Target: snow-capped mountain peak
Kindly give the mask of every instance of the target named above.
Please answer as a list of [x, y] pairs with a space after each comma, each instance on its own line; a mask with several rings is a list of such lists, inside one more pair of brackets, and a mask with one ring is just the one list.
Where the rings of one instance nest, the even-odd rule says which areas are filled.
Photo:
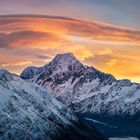
[[70, 63], [74, 60], [77, 60], [78, 61], [75, 56], [71, 53], [67, 53], [63, 54], [57, 54], [53, 60], [54, 61], [57, 63], [60, 63], [64, 61], [68, 63]]
[[[140, 112], [139, 105], [140, 107], [140, 84], [135, 83], [131, 83], [131, 81], [127, 80], [116, 80], [111, 74], [107, 74], [100, 71], [92, 67], [85, 66], [71, 54], [59, 54], [48, 64], [43, 67], [43, 71], [40, 73], [35, 75], [30, 81], [34, 82], [39, 85], [47, 89], [51, 93], [60, 101], [71, 108], [73, 110], [77, 112], [88, 112], [115, 115], [127, 114], [132, 115], [136, 114]], [[24, 79], [23, 75], [29, 75], [23, 72], [20, 76]], [[29, 78], [24, 78], [27, 79]]]
[[36, 76], [41, 74], [47, 72], [55, 74], [61, 73], [74, 72], [79, 72], [85, 69], [85, 68], [75, 56], [71, 53], [66, 53], [64, 54], [60, 54], [56, 55], [56, 56], [51, 62], [46, 65], [42, 66], [44, 67], [39, 67], [31, 66], [27, 67], [21, 74], [21, 78], [28, 80], [30, 79], [34, 79]]
[[61, 72], [66, 72], [70, 70], [77, 70], [83, 68], [83, 66], [77, 58], [71, 53], [66, 53], [64, 54], [60, 54], [56, 55], [56, 56], [50, 63], [47, 67], [48, 67], [52, 70], [58, 73]]

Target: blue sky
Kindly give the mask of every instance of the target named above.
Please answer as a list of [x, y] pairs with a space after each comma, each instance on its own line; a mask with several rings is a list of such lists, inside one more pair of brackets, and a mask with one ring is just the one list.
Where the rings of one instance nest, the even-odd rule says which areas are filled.
[[10, 14], [38, 14], [57, 15], [70, 17], [86, 19], [102, 21], [125, 26], [139, 29], [140, 27], [140, 0], [23, 0], [25, 1], [17, 0], [1, 0], [0, 3], [0, 13], [1, 15]]

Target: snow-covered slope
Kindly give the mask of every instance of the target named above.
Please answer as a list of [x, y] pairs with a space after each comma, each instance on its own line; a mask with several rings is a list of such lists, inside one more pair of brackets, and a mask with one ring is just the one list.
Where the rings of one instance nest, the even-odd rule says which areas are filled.
[[35, 71], [33, 67], [26, 68], [21, 75], [21, 78], [34, 82], [44, 87], [51, 93], [60, 101], [71, 108], [73, 110], [77, 112], [87, 112], [107, 114], [114, 115], [132, 115], [140, 113], [140, 84], [135, 83], [131, 83], [131, 81], [127, 80], [116, 80], [112, 75], [104, 73], [92, 67], [85, 66], [78, 61], [70, 52], [65, 54], [60, 54], [55, 57], [50, 63], [40, 68], [36, 69], [38, 70], [42, 69], [42, 71], [39, 71], [39, 74], [36, 74], [32, 77], [28, 78], [29, 72], [28, 74], [29, 69]]
[[54, 98], [49, 95], [44, 89], [35, 84], [26, 82], [19, 77], [4, 70], [0, 70], [0, 140], [37, 140], [62, 140], [66, 138], [68, 140], [81, 138], [81, 140], [91, 139], [96, 139], [97, 137], [102, 140], [102, 138], [98, 132], [94, 129], [93, 133], [92, 138], [88, 137], [89, 136], [84, 134], [91, 134], [85, 132], [80, 128], [76, 126], [85, 124], [79, 122], [79, 120], [69, 109]]

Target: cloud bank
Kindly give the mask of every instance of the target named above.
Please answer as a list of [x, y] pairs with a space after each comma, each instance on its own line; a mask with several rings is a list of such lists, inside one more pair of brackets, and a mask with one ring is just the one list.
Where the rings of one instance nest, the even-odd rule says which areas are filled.
[[12, 16], [0, 16], [0, 68], [4, 68], [9, 69], [13, 72], [19, 73], [25, 66], [34, 65], [40, 66], [43, 65], [52, 59], [57, 53], [72, 52], [84, 63], [90, 65], [94, 66], [101, 70], [105, 72], [111, 73], [119, 78], [130, 78], [135, 81], [139, 81], [140, 77], [139, 74], [136, 78], [136, 74], [140, 69], [137, 63], [140, 63], [140, 57], [139, 59], [140, 51], [140, 31], [138, 30], [125, 27], [121, 27], [117, 25], [113, 25], [99, 22], [95, 21], [91, 21], [55, 16], [49, 16], [23, 15], [21, 16], [17, 15]]

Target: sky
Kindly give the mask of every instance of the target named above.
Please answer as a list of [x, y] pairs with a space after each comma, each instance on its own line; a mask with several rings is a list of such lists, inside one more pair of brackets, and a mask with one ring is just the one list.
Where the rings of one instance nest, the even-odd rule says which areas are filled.
[[5, 69], [18, 74], [26, 67], [32, 65], [39, 66], [43, 66], [53, 59], [54, 56], [59, 53], [71, 52], [83, 63], [94, 67], [104, 72], [113, 74], [117, 79], [129, 79], [135, 82], [140, 82], [140, 23], [140, 0], [67, 0], [23, 0], [25, 1], [17, 0], [0, 0], [0, 69]]

